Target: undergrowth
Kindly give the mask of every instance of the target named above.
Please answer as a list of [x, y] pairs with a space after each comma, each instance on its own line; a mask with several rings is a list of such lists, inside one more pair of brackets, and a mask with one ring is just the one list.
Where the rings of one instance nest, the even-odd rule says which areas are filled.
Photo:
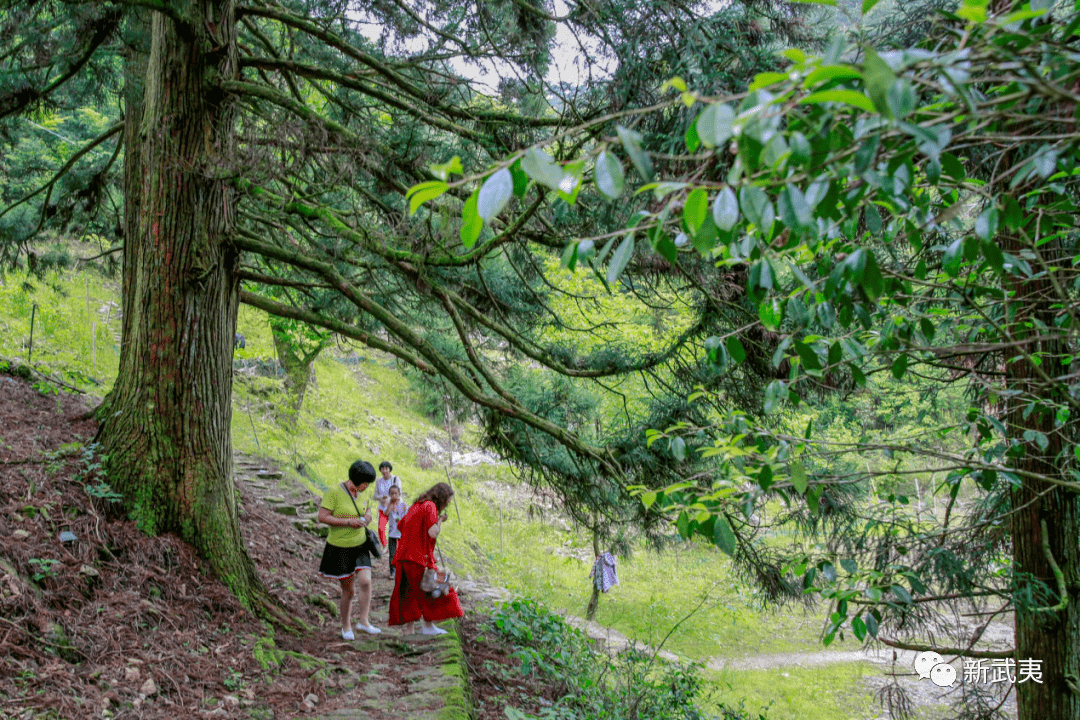
[[715, 703], [719, 715], [702, 711], [708, 694], [702, 680], [700, 665], [669, 663], [635, 647], [613, 657], [599, 651], [581, 631], [571, 626], [559, 615], [533, 599], [516, 599], [500, 605], [493, 612], [492, 621], [499, 634], [514, 647], [513, 655], [521, 662], [518, 667], [504, 672], [527, 676], [540, 681], [557, 699], [534, 715], [512, 708], [505, 710], [508, 720], [626, 720], [630, 718], [648, 718], [652, 720], [765, 720], [765, 714], [750, 715], [743, 707]]

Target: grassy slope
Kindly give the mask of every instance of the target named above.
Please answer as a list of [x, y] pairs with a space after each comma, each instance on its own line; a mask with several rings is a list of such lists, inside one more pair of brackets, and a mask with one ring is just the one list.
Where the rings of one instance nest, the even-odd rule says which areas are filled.
[[[392, 461], [410, 496], [447, 477], [442, 463], [422, 470], [419, 463], [429, 437], [446, 446], [446, 432], [423, 415], [406, 379], [388, 358], [364, 349], [338, 348], [325, 352], [316, 363], [317, 384], [310, 388], [294, 428], [281, 411], [286, 398], [277, 380], [252, 374], [240, 376], [234, 386], [233, 442], [235, 450], [276, 460], [294, 479], [319, 494], [325, 485], [341, 481], [349, 464], [357, 458]], [[656, 645], [709, 594], [701, 609], [672, 632], [664, 647], [697, 660], [818, 649], [819, 614], [757, 612], [750, 591], [732, 579], [726, 558], [713, 548], [680, 544], [660, 555], [643, 551], [619, 566], [621, 585], [603, 597], [596, 620], [639, 641]], [[589, 540], [581, 533], [527, 517], [528, 504], [507, 467], [482, 466], [458, 469], [454, 481], [459, 501], [440, 545], [465, 574], [481, 577], [570, 613], [583, 615], [589, 593], [588, 564], [566, 554], [588, 557]], [[118, 283], [88, 273], [54, 277], [52, 284], [36, 282], [32, 291], [11, 275], [0, 283], [0, 355], [24, 357], [31, 305], [37, 303], [34, 357], [74, 377], [93, 376], [100, 383], [91, 390], [99, 395], [109, 388], [117, 368], [119, 322], [115, 310], [98, 312], [109, 301], [117, 302]], [[863, 664], [840, 664], [824, 668], [706, 673], [725, 700], [746, 697], [748, 710], [773, 702], [769, 718], [840, 718], [873, 716], [870, 701], [860, 683]], [[246, 348], [237, 351], [236, 358], [250, 363], [275, 357], [265, 316], [241, 307], [238, 329], [246, 338]], [[91, 366], [90, 322], [97, 325], [96, 370]], [[88, 279], [92, 310], [87, 314], [85, 297]], [[302, 462], [307, 478], [294, 470]]]

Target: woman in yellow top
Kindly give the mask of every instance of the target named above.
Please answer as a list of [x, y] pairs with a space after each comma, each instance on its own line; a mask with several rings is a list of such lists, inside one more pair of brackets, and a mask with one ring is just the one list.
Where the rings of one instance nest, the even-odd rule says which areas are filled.
[[358, 460], [349, 467], [349, 481], [328, 489], [323, 497], [318, 517], [319, 522], [331, 526], [318, 572], [322, 575], [340, 581], [342, 594], [339, 603], [342, 639], [354, 640], [351, 624], [351, 607], [355, 589], [358, 602], [356, 629], [376, 635], [382, 631], [368, 622], [371, 597], [371, 545], [368, 541], [366, 526], [371, 522], [371, 512], [360, 513], [355, 498], [375, 481], [376, 473], [370, 462]]

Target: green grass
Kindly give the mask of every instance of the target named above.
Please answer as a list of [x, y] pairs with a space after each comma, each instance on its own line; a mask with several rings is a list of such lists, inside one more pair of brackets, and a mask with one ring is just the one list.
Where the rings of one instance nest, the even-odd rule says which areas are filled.
[[867, 662], [829, 664], [818, 667], [790, 667], [761, 670], [720, 671], [704, 670], [703, 678], [713, 687], [719, 689], [719, 698], [729, 702], [731, 698], [741, 698], [748, 711], [764, 711], [769, 720], [846, 720], [882, 717], [882, 712], [864, 680], [867, 675], [877, 675], [877, 670]]

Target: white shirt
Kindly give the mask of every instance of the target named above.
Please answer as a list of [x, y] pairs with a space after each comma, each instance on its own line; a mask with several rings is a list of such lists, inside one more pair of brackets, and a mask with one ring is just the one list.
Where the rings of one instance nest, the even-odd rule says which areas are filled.
[[374, 495], [378, 502], [378, 509], [385, 514], [389, 495], [389, 488], [396, 485], [399, 489], [403, 488], [399, 476], [393, 475], [388, 479], [384, 479], [381, 475], [375, 479]]

